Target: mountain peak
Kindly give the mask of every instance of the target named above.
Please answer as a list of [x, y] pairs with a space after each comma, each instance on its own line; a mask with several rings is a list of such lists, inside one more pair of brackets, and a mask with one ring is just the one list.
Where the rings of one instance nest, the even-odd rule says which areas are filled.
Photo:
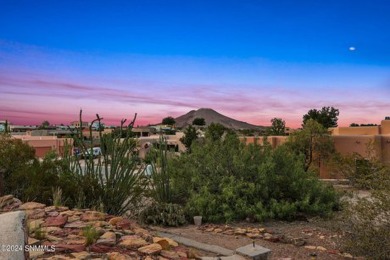
[[192, 124], [193, 120], [196, 118], [205, 118], [206, 126], [212, 123], [218, 123], [228, 128], [235, 129], [259, 129], [263, 127], [250, 124], [242, 121], [236, 120], [226, 116], [219, 113], [213, 109], [209, 108], [201, 108], [197, 110], [192, 110], [186, 114], [180, 116], [175, 119], [177, 127], [185, 127]]

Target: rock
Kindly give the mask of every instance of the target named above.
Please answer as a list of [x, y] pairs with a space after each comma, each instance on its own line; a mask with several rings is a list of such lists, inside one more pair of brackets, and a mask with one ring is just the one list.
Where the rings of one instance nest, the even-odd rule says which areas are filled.
[[23, 204], [19, 207], [19, 209], [24, 210], [43, 209], [45, 208], [45, 205], [41, 203], [33, 202], [28, 202]]
[[63, 240], [64, 239], [51, 235], [45, 235], [45, 239], [46, 239], [51, 242], [62, 242]]
[[180, 257], [178, 253], [173, 251], [162, 250], [160, 253], [160, 255], [166, 258], [171, 259], [180, 259]]
[[116, 226], [116, 224], [124, 219], [123, 217], [114, 217], [112, 218], [107, 222], [111, 225], [114, 226]]
[[45, 208], [45, 212], [50, 212], [57, 211], [57, 208], [54, 206], [48, 206], [46, 207]]
[[252, 239], [262, 238], [261, 237], [263, 236], [258, 233], [246, 233], [246, 236]]
[[86, 222], [88, 221], [92, 221], [105, 220], [105, 214], [101, 212], [95, 211], [88, 211], [81, 215], [81, 220]]
[[31, 250], [30, 252], [29, 250], [29, 255], [30, 259], [35, 259], [39, 257], [40, 256], [45, 254], [45, 251], [43, 250]]
[[80, 252], [85, 251], [86, 248], [85, 245], [72, 245], [60, 243], [59, 244], [55, 244], [55, 249], [56, 253], [59, 252], [70, 252], [68, 253], [75, 252]]
[[118, 244], [119, 246], [124, 247], [128, 249], [136, 249], [140, 247], [144, 246], [148, 244], [144, 239], [138, 236], [124, 236], [126, 237], [122, 237], [122, 241]]
[[158, 240], [157, 242], [154, 242], [160, 244], [160, 245], [162, 248], [162, 250], [168, 250], [170, 249], [170, 245], [168, 241], [164, 239], [160, 239], [162, 240]]
[[88, 226], [88, 223], [86, 223], [82, 221], [76, 221], [74, 222], [65, 224], [65, 226], [63, 227], [68, 228], [75, 228], [80, 229], [84, 228]]
[[80, 216], [72, 215], [74, 216], [69, 216], [68, 219], [68, 223], [77, 222], [75, 221], [80, 221]]
[[106, 232], [97, 240], [96, 244], [102, 244], [110, 246], [112, 246], [116, 244], [116, 234], [114, 232], [108, 231], [110, 232]]
[[213, 227], [208, 227], [210, 228], [206, 228], [205, 231], [206, 232], [210, 232], [214, 231], [215, 228]]
[[2, 209], [7, 206], [13, 203], [14, 201], [14, 196], [12, 195], [6, 195], [1, 197], [0, 198], [0, 209]]
[[41, 230], [47, 234], [52, 234], [56, 232], [59, 232], [64, 231], [59, 227], [42, 227]]
[[118, 252], [109, 252], [111, 253], [107, 253], [108, 259], [111, 260], [136, 260], [137, 258], [129, 256], [129, 255], [122, 254]]
[[347, 253], [342, 253], [344, 254], [340, 254], [345, 258], [353, 258], [353, 256], [351, 254]]
[[161, 245], [157, 243], [153, 243], [153, 244], [148, 245], [138, 248], [138, 252], [139, 252], [144, 254], [153, 255], [160, 253], [162, 249]]
[[132, 223], [132, 222], [127, 219], [122, 219], [122, 220], [116, 223], [116, 227], [122, 229], [129, 229], [131, 227]]
[[28, 222], [27, 226], [30, 234], [34, 232], [35, 230], [39, 229], [44, 222], [44, 220], [42, 219], [35, 219], [37, 220], [32, 220], [28, 221]]
[[170, 238], [163, 237], [165, 238], [162, 239], [166, 239], [164, 240], [168, 241], [169, 245], [172, 247], [178, 247], [179, 246], [177, 242]]
[[216, 233], [221, 233], [223, 230], [220, 228], [216, 228], [216, 230], [215, 228], [213, 232]]
[[311, 250], [316, 250], [317, 247], [315, 246], [304, 246], [304, 248]]
[[239, 235], [245, 235], [247, 231], [246, 229], [241, 228], [237, 228], [234, 230], [234, 234]]
[[50, 217], [46, 218], [45, 222], [42, 225], [42, 226], [47, 227], [64, 227], [67, 222], [68, 218], [68, 217], [63, 215], [59, 215], [55, 217]]
[[46, 215], [50, 217], [57, 217], [59, 214], [60, 213], [56, 211], [52, 211], [50, 212], [46, 212]]
[[35, 238], [29, 237], [28, 237], [28, 245], [35, 245], [39, 243], [41, 241], [36, 239]]
[[105, 221], [95, 221], [93, 224], [94, 227], [105, 227], [109, 225], [109, 223]]
[[72, 256], [77, 259], [82, 260], [86, 260], [91, 258], [91, 257], [90, 253], [89, 253], [85, 251], [82, 252], [74, 253], [69, 254]]
[[84, 245], [86, 242], [86, 238], [82, 236], [73, 235], [69, 235], [67, 238], [67, 244], [78, 245]]
[[65, 215], [69, 217], [71, 216], [80, 215], [82, 214], [82, 212], [78, 212], [70, 210], [68, 210], [66, 211], [60, 212], [60, 215]]
[[26, 216], [27, 214], [28, 219], [37, 219], [44, 218], [45, 216], [45, 212], [43, 208], [37, 208], [35, 209], [29, 209], [25, 210]]
[[100, 244], [101, 245], [94, 244], [89, 247], [90, 251], [97, 253], [101, 253], [99, 254], [110, 252], [112, 249], [112, 247]]
[[322, 251], [326, 251], [327, 249], [326, 248], [321, 246], [317, 246], [316, 249]]

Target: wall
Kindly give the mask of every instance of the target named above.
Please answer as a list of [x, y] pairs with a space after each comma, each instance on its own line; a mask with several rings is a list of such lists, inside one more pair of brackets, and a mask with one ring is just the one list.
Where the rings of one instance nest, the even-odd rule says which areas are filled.
[[13, 138], [21, 139], [23, 142], [28, 144], [34, 148], [36, 152], [36, 156], [40, 158], [43, 158], [48, 152], [53, 151], [54, 151], [61, 156], [63, 157], [66, 144], [70, 144], [72, 149], [73, 147], [73, 139], [65, 138], [60, 138], [49, 136], [39, 136], [15, 135], [17, 136], [13, 136]]

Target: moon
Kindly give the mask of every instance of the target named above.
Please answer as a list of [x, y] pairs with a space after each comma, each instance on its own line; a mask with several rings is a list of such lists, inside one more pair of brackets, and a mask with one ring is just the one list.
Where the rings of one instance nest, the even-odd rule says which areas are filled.
[[350, 48], [349, 46], [349, 51], [355, 51], [357, 49], [353, 46], [351, 46]]

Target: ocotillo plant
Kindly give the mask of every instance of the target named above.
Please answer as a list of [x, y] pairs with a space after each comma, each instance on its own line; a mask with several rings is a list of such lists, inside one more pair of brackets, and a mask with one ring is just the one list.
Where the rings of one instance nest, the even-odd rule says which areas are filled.
[[[92, 125], [89, 128], [90, 145], [84, 138], [82, 131], [82, 111], [80, 111], [80, 128], [78, 128], [74, 138], [74, 145], [80, 149], [84, 158], [84, 163], [74, 156], [68, 157], [70, 169], [75, 176], [79, 184], [79, 192], [78, 197], [83, 197], [84, 207], [95, 208], [101, 208], [101, 205], [107, 213], [120, 215], [126, 212], [130, 206], [136, 206], [140, 200], [147, 184], [143, 174], [143, 168], [137, 164], [139, 160], [136, 152], [136, 142], [131, 136], [131, 130], [134, 124], [137, 114], [127, 127], [124, 130], [124, 125], [126, 121], [122, 119], [120, 129], [121, 135], [117, 136], [112, 134], [104, 134], [99, 126], [99, 138], [102, 155], [94, 159], [93, 152]], [[97, 114], [96, 119], [92, 121], [91, 125], [95, 122], [101, 123], [102, 118]], [[123, 138], [120, 137], [125, 133]]]

